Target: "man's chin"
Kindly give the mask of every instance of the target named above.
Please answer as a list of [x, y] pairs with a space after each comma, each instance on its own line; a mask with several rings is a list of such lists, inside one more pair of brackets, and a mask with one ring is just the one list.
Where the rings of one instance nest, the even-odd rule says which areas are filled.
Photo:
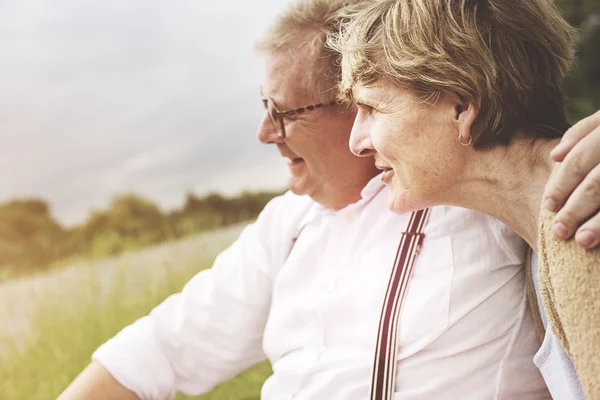
[[301, 177], [290, 176], [288, 179], [288, 189], [293, 193], [297, 195], [311, 195], [312, 192], [311, 187], [306, 180]]

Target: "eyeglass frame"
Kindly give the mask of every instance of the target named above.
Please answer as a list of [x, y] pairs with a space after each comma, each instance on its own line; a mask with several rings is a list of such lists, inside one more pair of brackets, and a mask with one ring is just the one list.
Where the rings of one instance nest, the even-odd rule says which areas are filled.
[[[276, 131], [278, 122], [280, 127], [280, 133], [278, 130], [278, 137], [284, 139], [286, 136], [284, 118], [293, 119], [294, 116], [306, 112], [341, 104], [338, 100], [333, 100], [327, 103], [319, 103], [284, 111], [279, 111], [274, 101], [262, 93], [262, 85], [260, 89], [263, 103], [271, 121]], [[275, 115], [272, 115], [269, 109], [269, 102], [272, 104]], [[277, 122], [272, 118], [277, 118]]]

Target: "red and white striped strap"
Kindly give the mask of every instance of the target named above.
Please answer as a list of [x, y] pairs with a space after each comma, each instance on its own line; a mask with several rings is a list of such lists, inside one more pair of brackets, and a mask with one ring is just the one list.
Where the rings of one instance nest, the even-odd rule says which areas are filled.
[[416, 259], [424, 238], [423, 231], [429, 217], [430, 209], [412, 212], [407, 231], [402, 234], [388, 285], [380, 319], [372, 377], [370, 400], [392, 400], [395, 388], [398, 320]]

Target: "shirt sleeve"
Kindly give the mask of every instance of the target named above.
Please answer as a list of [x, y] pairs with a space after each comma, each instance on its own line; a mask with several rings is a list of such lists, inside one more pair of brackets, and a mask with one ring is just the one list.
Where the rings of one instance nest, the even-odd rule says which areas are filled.
[[262, 338], [271, 302], [272, 282], [274, 278], [273, 253], [277, 253], [285, 240], [275, 231], [280, 222], [277, 199], [270, 202], [254, 224], [246, 227], [237, 241], [217, 257], [212, 268], [199, 273], [187, 283], [182, 292], [171, 296], [153, 310], [150, 314], [124, 329], [114, 337], [97, 349], [92, 358], [100, 363], [124, 386], [135, 393], [143, 400], [174, 399], [176, 391], [194, 395], [207, 392], [215, 385], [231, 377], [266, 357], [262, 349]]

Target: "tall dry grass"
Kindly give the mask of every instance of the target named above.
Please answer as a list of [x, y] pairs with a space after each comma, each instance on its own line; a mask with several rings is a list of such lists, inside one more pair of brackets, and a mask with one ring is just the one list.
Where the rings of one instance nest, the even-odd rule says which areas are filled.
[[[0, 328], [0, 398], [4, 400], [40, 400], [55, 399], [59, 394], [89, 362], [92, 352], [121, 329], [147, 313], [169, 295], [180, 290], [189, 279], [201, 270], [210, 267], [215, 255], [232, 242], [240, 230], [240, 226], [213, 233], [107, 260], [102, 265], [96, 264], [85, 265], [20, 282], [10, 282], [14, 287], [0, 287], [0, 313], [2, 324]], [[258, 399], [262, 383], [270, 371], [269, 365], [264, 363], [217, 387], [209, 393], [196, 397], [180, 395], [177, 399], [232, 399], [243, 400]]]

